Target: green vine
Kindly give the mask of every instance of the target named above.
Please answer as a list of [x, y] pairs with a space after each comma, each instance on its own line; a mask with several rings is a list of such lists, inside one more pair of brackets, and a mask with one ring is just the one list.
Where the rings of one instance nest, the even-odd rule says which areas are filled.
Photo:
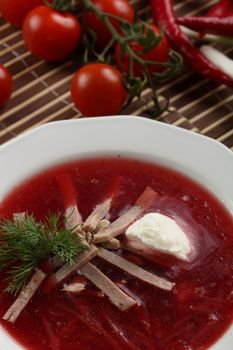
[[[130, 104], [135, 97], [140, 97], [141, 93], [146, 87], [150, 87], [152, 92], [152, 99], [154, 103], [153, 113], [155, 118], [156, 117], [168, 109], [169, 101], [162, 106], [160, 104], [155, 91], [154, 79], [157, 82], [163, 82], [168, 80], [177, 75], [180, 71], [183, 65], [183, 61], [181, 55], [170, 49], [168, 62], [162, 62], [146, 60], [141, 56], [147, 53], [152, 49], [158, 46], [164, 34], [156, 35], [150, 26], [149, 23], [138, 20], [133, 24], [117, 16], [103, 12], [94, 5], [91, 0], [83, 0], [85, 11], [92, 11], [107, 28], [111, 34], [112, 38], [108, 45], [103, 50], [101, 53], [96, 52], [95, 49], [96, 37], [94, 33], [89, 32], [86, 37], [84, 59], [85, 64], [89, 61], [90, 52], [94, 54], [98, 62], [105, 63], [110, 63], [112, 58], [111, 53], [112, 48], [117, 42], [120, 46], [120, 51], [122, 58], [126, 53], [129, 57], [130, 61], [130, 69], [129, 76], [125, 75], [123, 80], [128, 92], [128, 100], [123, 108]], [[141, 66], [144, 73], [142, 78], [135, 76], [133, 67], [135, 62]], [[132, 41], [137, 42], [142, 48], [140, 55], [132, 49], [130, 44]], [[160, 73], [156, 73], [150, 72], [149, 66], [153, 65], [162, 67], [165, 69]], [[117, 19], [120, 23], [121, 29], [121, 33], [118, 32], [111, 23], [111, 19]]]

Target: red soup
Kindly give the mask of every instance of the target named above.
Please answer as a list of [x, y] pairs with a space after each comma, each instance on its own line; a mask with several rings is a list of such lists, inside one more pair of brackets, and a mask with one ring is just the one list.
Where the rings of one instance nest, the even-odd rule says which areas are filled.
[[[133, 205], [145, 188], [150, 187], [158, 193], [158, 198], [148, 207], [147, 212], [159, 212], [185, 222], [186, 229], [192, 233], [196, 250], [195, 256], [189, 261], [160, 258], [158, 253], [155, 257], [141, 255], [125, 249], [118, 249], [115, 253], [157, 275], [175, 283], [174, 288], [170, 291], [159, 289], [136, 278], [98, 257], [93, 258], [92, 263], [125, 292], [137, 300], [137, 304], [125, 311], [119, 310], [98, 288], [88, 281], [85, 290], [76, 295], [62, 291], [63, 283], [48, 291], [41, 286], [14, 324], [1, 320], [2, 325], [16, 341], [29, 350], [103, 350], [107, 349], [146, 350], [201, 350], [206, 349], [222, 336], [233, 320], [233, 224], [232, 219], [219, 202], [209, 193], [194, 182], [178, 173], [160, 166], [135, 160], [117, 158], [81, 160], [50, 169], [33, 177], [19, 186], [1, 203], [0, 218], [10, 217], [15, 213], [24, 212], [33, 213], [36, 218], [41, 220], [50, 212], [65, 212], [65, 202], [57, 180], [61, 176], [65, 175], [70, 177], [75, 189], [79, 211], [84, 219], [90, 214], [94, 207], [110, 194], [114, 195], [108, 218], [111, 222]], [[6, 282], [3, 276], [0, 283], [0, 311], [1, 317], [16, 298], [4, 291]]]

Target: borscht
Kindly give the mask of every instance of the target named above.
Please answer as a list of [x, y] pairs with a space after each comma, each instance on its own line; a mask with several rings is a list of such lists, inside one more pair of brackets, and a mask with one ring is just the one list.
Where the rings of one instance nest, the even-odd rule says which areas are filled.
[[231, 324], [233, 319], [233, 218], [215, 197], [194, 181], [175, 171], [157, 164], [119, 157], [83, 159], [53, 167], [33, 176], [12, 190], [0, 204], [0, 324], [25, 350], [103, 350], [107, 349], [130, 350], [206, 350], [219, 339]]

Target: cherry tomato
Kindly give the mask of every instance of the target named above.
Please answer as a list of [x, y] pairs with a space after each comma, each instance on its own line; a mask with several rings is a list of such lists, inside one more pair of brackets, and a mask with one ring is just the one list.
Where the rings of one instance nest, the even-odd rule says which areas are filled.
[[[146, 60], [153, 61], [157, 61], [163, 63], [167, 63], [169, 56], [169, 49], [168, 42], [165, 36], [163, 36], [158, 46], [154, 48], [144, 55], [140, 54], [142, 48], [137, 42], [133, 41], [129, 44], [135, 53], [140, 57]], [[130, 56], [126, 53], [121, 57], [120, 49], [120, 45], [118, 43], [116, 46], [116, 61], [119, 68], [124, 72], [129, 74], [130, 70]], [[138, 62], [134, 62], [133, 70], [135, 76], [143, 76], [143, 68]], [[158, 65], [150, 64], [148, 66], [150, 72], [160, 72], [164, 70], [164, 67]], [[160, 29], [152, 23], [150, 26], [152, 28], [156, 35], [160, 34]]]
[[118, 113], [121, 109], [127, 97], [126, 91], [122, 82], [122, 74], [115, 68], [106, 64], [100, 64], [89, 64], [81, 68], [75, 75], [72, 82], [71, 90], [72, 98], [76, 106], [83, 115], [90, 116], [113, 115]]
[[[126, 0], [92, 0], [92, 2], [97, 8], [103, 12], [111, 14], [119, 17], [133, 23], [135, 15], [134, 9], [130, 3]], [[101, 47], [103, 47], [107, 45], [111, 38], [111, 34], [104, 24], [91, 12], [87, 12], [85, 19], [85, 24], [96, 33], [98, 45]], [[120, 32], [120, 26], [119, 21], [115, 19], [111, 19], [110, 21], [117, 31]]]
[[26, 18], [23, 25], [23, 35], [26, 47], [32, 52], [32, 54], [38, 58], [48, 61], [57, 61], [62, 60], [69, 56], [73, 52], [80, 42], [81, 32], [80, 25], [76, 17], [69, 13], [61, 13], [47, 6], [40, 6], [31, 11]]
[[20, 27], [23, 25], [23, 22], [27, 14], [34, 8], [43, 4], [43, 0], [0, 0], [0, 8], [3, 18], [7, 21], [13, 25]]
[[12, 78], [7, 68], [6, 68], [2, 65], [0, 65], [0, 107], [2, 107], [9, 99], [11, 95], [13, 87]]

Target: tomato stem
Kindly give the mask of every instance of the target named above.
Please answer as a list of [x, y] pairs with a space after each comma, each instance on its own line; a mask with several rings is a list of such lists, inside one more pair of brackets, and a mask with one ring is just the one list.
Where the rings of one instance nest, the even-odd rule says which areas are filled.
[[[86, 12], [90, 11], [104, 24], [111, 34], [112, 38], [108, 44], [100, 54], [96, 54], [97, 59], [101, 62], [105, 62], [107, 61], [106, 57], [114, 43], [118, 43], [121, 49], [122, 55], [128, 54], [130, 61], [128, 82], [125, 84], [128, 90], [129, 97], [128, 98], [127, 105], [135, 96], [140, 97], [141, 92], [145, 88], [145, 84], [150, 86], [152, 91], [152, 99], [153, 99], [156, 111], [156, 115], [159, 115], [164, 112], [164, 108], [161, 107], [154, 89], [153, 78], [160, 81], [165, 81], [176, 75], [181, 69], [183, 62], [181, 56], [171, 51], [170, 52], [168, 62], [152, 61], [143, 58], [142, 55], [148, 52], [158, 46], [164, 34], [163, 33], [158, 35], [151, 31], [151, 28], [149, 24], [138, 19], [134, 24], [129, 23], [128, 21], [112, 14], [103, 12], [96, 7], [91, 0], [82, 0]], [[139, 77], [134, 77], [134, 64], [135, 62], [142, 66], [142, 70], [144, 73], [144, 81]], [[154, 65], [164, 67], [164, 71], [161, 73], [151, 73], [149, 69], [149, 65]], [[142, 50], [139, 56], [132, 48], [130, 44], [133, 41], [137, 42], [142, 46]], [[121, 26], [121, 32], [117, 31], [111, 22], [111, 19], [117, 20]]]
[[[163, 62], [146, 60], [142, 58], [133, 51], [129, 44], [130, 41], [133, 40], [137, 41], [142, 34], [140, 35], [131, 34], [130, 36], [120, 35], [111, 23], [109, 19], [109, 18], [116, 19], [122, 23], [124, 23], [130, 26], [131, 24], [126, 20], [114, 15], [100, 11], [91, 1], [92, 0], [83, 0], [84, 3], [87, 10], [92, 11], [105, 25], [111, 33], [114, 41], [119, 43], [121, 46], [125, 46], [126, 50], [130, 57], [132, 56], [135, 61], [142, 65], [146, 65], [150, 64], [162, 66], [166, 67], [170, 64], [166, 62]], [[142, 22], [142, 26], [146, 23]]]
[[110, 49], [111, 49], [115, 42], [114, 38], [112, 38], [109, 42], [108, 44], [101, 53], [101, 54], [98, 55], [97, 53], [97, 56], [99, 61], [104, 63], [105, 61], [106, 63], [106, 56]]

